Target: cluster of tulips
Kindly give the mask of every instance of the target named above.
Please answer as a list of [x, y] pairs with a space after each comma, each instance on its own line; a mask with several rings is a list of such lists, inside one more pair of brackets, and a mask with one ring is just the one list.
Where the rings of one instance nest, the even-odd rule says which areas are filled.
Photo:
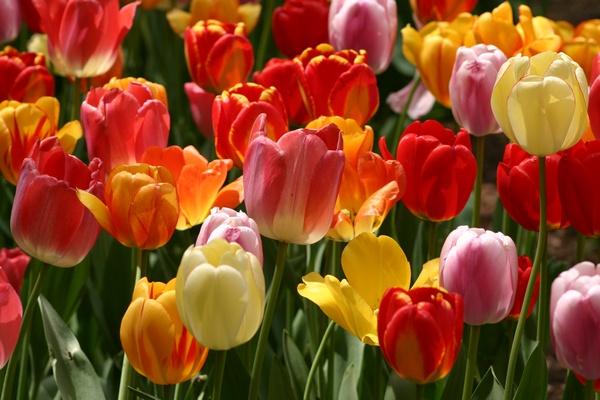
[[[587, 238], [600, 238], [600, 138], [600, 18], [575, 24], [534, 15], [528, 6], [505, 2], [473, 15], [477, 1], [357, 0], [214, 1], [22, 0], [4, 0], [0, 8], [0, 82], [0, 233], [0, 400], [28, 398], [110, 399], [289, 398], [546, 399], [548, 376], [545, 355], [552, 352], [566, 371], [563, 399], [592, 398], [600, 386], [600, 266], [585, 258]], [[507, 140], [495, 180], [499, 200], [493, 228], [482, 224], [481, 209], [486, 137], [503, 132]], [[571, 260], [548, 260], [548, 233], [568, 228], [577, 234], [577, 249]], [[155, 41], [161, 46], [166, 69], [134, 76], [131, 67]], [[391, 94], [386, 77], [396, 73], [407, 86]], [[179, 88], [167, 84], [182, 74], [190, 78]], [[386, 121], [380, 99], [386, 92], [389, 115]]]

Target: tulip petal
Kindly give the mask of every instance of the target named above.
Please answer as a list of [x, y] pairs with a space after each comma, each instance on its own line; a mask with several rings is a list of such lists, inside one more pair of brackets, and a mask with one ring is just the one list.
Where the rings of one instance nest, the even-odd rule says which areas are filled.
[[23, 310], [19, 296], [10, 284], [5, 282], [0, 282], [0, 370], [6, 365], [16, 346], [20, 330]]

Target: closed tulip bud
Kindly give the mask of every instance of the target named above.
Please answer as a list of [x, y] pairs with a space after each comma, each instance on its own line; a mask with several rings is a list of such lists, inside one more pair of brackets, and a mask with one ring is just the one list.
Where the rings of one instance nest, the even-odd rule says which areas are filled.
[[[275, 8], [272, 19], [272, 23], [273, 37], [277, 46], [281, 53], [290, 58], [300, 55], [306, 48], [314, 47], [322, 43], [328, 43], [328, 18], [330, 6], [328, 0], [286, 0], [282, 6]], [[309, 24], [312, 29], [304, 29]]]
[[262, 235], [280, 241], [298, 244], [312, 244], [323, 238], [330, 227], [333, 217], [335, 203], [340, 187], [345, 158], [342, 149], [342, 139], [340, 130], [332, 123], [318, 130], [308, 129], [299, 129], [286, 133], [276, 142], [266, 137], [266, 122], [263, 114], [256, 122], [255, 133], [248, 149], [243, 175], [246, 208], [249, 216], [255, 220]]
[[185, 53], [188, 69], [194, 82], [206, 91], [218, 94], [240, 83], [245, 83], [254, 63], [254, 55], [252, 45], [246, 36], [246, 31], [243, 23], [234, 24], [211, 20], [205, 21], [201, 20], [192, 27], [185, 30]]
[[88, 93], [81, 107], [81, 119], [84, 129], [88, 154], [92, 157], [98, 157], [105, 163], [107, 172], [121, 165], [129, 165], [141, 162], [142, 157], [147, 148], [154, 146], [165, 148], [167, 144], [170, 126], [170, 119], [168, 111], [162, 100], [160, 92], [143, 82], [133, 80], [110, 83], [101, 88], [92, 88]]
[[419, 287], [408, 291], [401, 288], [389, 288], [382, 297], [377, 319], [379, 342], [383, 356], [395, 372], [403, 378], [421, 385], [443, 379], [450, 371], [460, 351], [463, 331], [463, 305], [461, 297], [457, 294], [430, 287]]
[[470, 13], [478, 1], [478, 0], [409, 0], [410, 5], [414, 14], [422, 25], [432, 21], [452, 21], [461, 13], [465, 12]]
[[598, 305], [600, 301], [600, 265], [595, 265], [590, 262], [582, 262], [561, 273], [552, 283], [550, 298], [550, 332], [557, 358], [560, 364], [588, 380], [594, 380], [600, 378], [600, 344], [597, 339], [597, 333], [600, 328], [600, 321], [598, 317]]
[[235, 242], [241, 245], [244, 250], [255, 255], [259, 260], [262, 266], [263, 260], [262, 242], [258, 227], [255, 221], [247, 216], [244, 212], [231, 209], [226, 207], [220, 208], [215, 207], [203, 223], [196, 241], [196, 246], [201, 246], [212, 240], [219, 238], [225, 239], [228, 242]]
[[103, 74], [113, 65], [118, 56], [119, 47], [132, 25], [136, 9], [139, 2], [130, 3], [119, 10], [119, 0], [41, 0], [32, 2], [40, 15], [40, 23], [48, 38], [48, 50], [51, 61], [67, 74], [78, 78], [91, 77]]
[[60, 267], [72, 267], [81, 262], [95, 244], [100, 228], [94, 217], [78, 200], [77, 191], [93, 197], [104, 195], [104, 172], [101, 160], [93, 159], [88, 167], [76, 157], [68, 155], [60, 145], [58, 138], [52, 137], [35, 144], [28, 158], [24, 160], [13, 204], [10, 222], [11, 231], [15, 241], [22, 250], [43, 262]]
[[21, 292], [22, 283], [26, 269], [30, 261], [30, 257], [24, 253], [21, 249], [17, 248], [10, 249], [2, 248], [0, 251], [0, 269], [5, 275], [8, 281], [18, 294]]
[[[502, 163], [498, 164], [497, 175], [497, 186], [499, 197], [508, 214], [520, 225], [524, 228], [531, 231], [539, 231], [539, 158], [528, 153], [515, 144], [511, 143], [506, 146]], [[545, 157], [546, 173], [546, 225], [549, 230], [557, 230], [569, 226], [568, 213], [561, 203], [559, 193], [558, 165], [561, 158], [559, 154]]]
[[[532, 268], [532, 261], [528, 256], [524, 255], [518, 258], [518, 280], [517, 289], [513, 306], [506, 319], [515, 320], [519, 320], [520, 314], [525, 298], [526, 291], [531, 274]], [[531, 297], [529, 308], [527, 312], [526, 317], [530, 316], [535, 305], [538, 297], [539, 284], [540, 280], [540, 276], [538, 273]]]
[[165, 284], [161, 282], [148, 282], [147, 278], [143, 278], [137, 282], [134, 290], [132, 300], [123, 317], [120, 329], [120, 337], [123, 349], [130, 363], [137, 372], [146, 377], [156, 384], [165, 385], [180, 383], [190, 379], [199, 372], [207, 357], [208, 349], [197, 342], [183, 325], [177, 309], [175, 288], [176, 284], [174, 279]]
[[176, 302], [183, 324], [201, 344], [212, 350], [226, 350], [247, 342], [254, 336], [262, 322], [265, 303], [265, 283], [261, 263], [255, 255], [247, 252], [237, 243], [229, 243], [225, 239], [217, 238], [202, 246], [188, 248], [183, 255], [176, 279]]
[[[417, 120], [407, 127], [398, 144], [396, 159], [403, 166], [406, 177], [406, 191], [402, 199], [406, 207], [417, 217], [432, 221], [445, 221], [453, 218], [460, 213], [465, 206], [473, 189], [477, 168], [475, 158], [471, 150], [471, 144], [469, 135], [463, 128], [456, 134], [434, 120], [428, 120], [422, 123]], [[385, 138], [381, 137], [379, 142], [381, 151], [384, 159], [389, 160], [393, 158], [386, 145]]]
[[[329, 42], [337, 50], [353, 49], [357, 51], [366, 50], [368, 57], [368, 63], [376, 74], [384, 72], [390, 64], [395, 45], [397, 33], [397, 11], [396, 0], [369, 0], [365, 1], [351, 0], [332, 0], [329, 15]], [[365, 27], [369, 27], [370, 34], [364, 34]]]
[[486, 231], [480, 228], [470, 228], [461, 225], [449, 234], [442, 248], [440, 258], [440, 286], [449, 291], [460, 294], [464, 302], [464, 322], [471, 325], [493, 324], [502, 320], [508, 315], [514, 304], [518, 280], [518, 258], [515, 244], [511, 238], [499, 232]]
[[503, 64], [492, 93], [492, 110], [500, 126], [508, 138], [529, 153], [538, 157], [551, 155], [571, 147], [580, 140], [587, 126], [588, 85], [583, 70], [564, 53], [544, 52], [531, 57], [516, 55]]
[[266, 134], [272, 140], [278, 140], [288, 129], [287, 117], [285, 106], [277, 89], [273, 87], [267, 88], [254, 83], [236, 85], [217, 96], [213, 103], [212, 115], [216, 152], [219, 157], [231, 159], [236, 167], [242, 168], [250, 141], [253, 124], [258, 116], [263, 113], [267, 116]]
[[480, 136], [500, 132], [500, 128], [492, 112], [490, 103], [492, 90], [495, 83], [497, 74], [503, 63], [508, 59], [497, 47], [480, 44], [470, 48], [462, 46], [458, 49], [449, 85], [449, 93], [454, 117], [457, 123], [474, 136]]
[[53, 76], [47, 69], [44, 55], [40, 53], [26, 52], [20, 52], [13, 47], [7, 46], [0, 53], [0, 71], [2, 71], [3, 78], [0, 82], [0, 101], [7, 100], [13, 100], [30, 103], [36, 102], [40, 98], [46, 96], [51, 96], [54, 94], [55, 84]]
[[49, 137], [55, 136], [59, 138], [61, 145], [67, 153], [72, 153], [78, 140], [83, 135], [79, 121], [69, 122], [59, 129], [58, 125], [60, 110], [60, 105], [57, 99], [53, 97], [42, 97], [34, 103], [23, 103], [15, 101], [6, 101], [0, 102], [0, 170], [8, 182], [17, 185], [23, 160], [29, 155], [36, 139], [42, 140]]
[[119, 242], [125, 246], [148, 250], [156, 249], [168, 242], [174, 231], [178, 220], [179, 210], [178, 199], [174, 180], [172, 175], [167, 168], [145, 164], [137, 164], [114, 168], [106, 179], [106, 187], [104, 196], [99, 196], [80, 191], [76, 192], [80, 200], [92, 213], [102, 227]]
[[22, 319], [23, 311], [21, 301], [19, 295], [8, 280], [8, 279], [0, 268], [0, 370], [6, 365], [16, 347], [18, 340]]

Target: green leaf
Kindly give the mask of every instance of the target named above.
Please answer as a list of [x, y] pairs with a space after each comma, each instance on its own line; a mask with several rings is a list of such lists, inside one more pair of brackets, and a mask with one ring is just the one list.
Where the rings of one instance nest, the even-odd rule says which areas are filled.
[[40, 296], [38, 300], [41, 311], [45, 336], [50, 349], [54, 375], [60, 392], [64, 399], [84, 399], [88, 400], [105, 399], [99, 379], [88, 359], [81, 349], [75, 336], [50, 304], [44, 297]]
[[289, 375], [289, 376], [294, 393], [296, 399], [302, 399], [304, 390], [307, 380], [309, 371], [302, 354], [289, 334], [286, 329], [283, 332], [283, 350], [285, 362]]
[[271, 364], [271, 368], [269, 380], [269, 388], [268, 397], [270, 400], [289, 399], [295, 395], [286, 369], [277, 356], [274, 356]]
[[490, 367], [480, 382], [472, 396], [470, 400], [502, 400], [504, 395], [504, 389], [496, 377], [492, 367]]
[[355, 363], [350, 363], [346, 369], [341, 383], [338, 399], [343, 400], [357, 400], [359, 399], [357, 391], [357, 378], [354, 372], [355, 368]]
[[140, 398], [144, 400], [161, 400], [157, 397], [156, 397], [137, 389], [130, 386], [127, 387], [129, 391], [137, 396], [137, 398]]
[[546, 360], [541, 344], [538, 342], [528, 359], [515, 396], [514, 400], [542, 400], [546, 399], [547, 385], [548, 378]]
[[451, 371], [450, 372], [447, 378], [445, 387], [440, 400], [452, 400], [461, 398], [463, 390], [463, 384], [465, 375], [466, 365], [466, 358], [463, 345], [460, 350], [460, 351]]

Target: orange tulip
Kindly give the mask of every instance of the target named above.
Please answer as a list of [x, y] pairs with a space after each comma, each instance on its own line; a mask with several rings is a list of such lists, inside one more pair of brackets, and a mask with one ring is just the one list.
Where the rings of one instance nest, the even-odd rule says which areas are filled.
[[[595, 55], [600, 52], [600, 19], [585, 20], [575, 27], [565, 22], [559, 23], [555, 23], [554, 29], [561, 35], [562, 39], [561, 51], [568, 55], [581, 66], [585, 73], [588, 80], [591, 81], [592, 75], [592, 67]], [[566, 29], [559, 29], [566, 26]]]
[[175, 294], [175, 278], [167, 283], [157, 282], [148, 282], [147, 278], [143, 278], [136, 284], [133, 294], [133, 299], [121, 321], [120, 336], [124, 351], [129, 361], [135, 370], [155, 383], [163, 385], [174, 384], [188, 380], [200, 371], [208, 355], [208, 349], [195, 340], [183, 325], [177, 309]]
[[525, 56], [532, 56], [542, 52], [549, 51], [558, 52], [562, 43], [562, 39], [554, 30], [554, 26], [552, 21], [542, 16], [533, 16], [530, 8], [525, 5], [519, 5], [519, 21], [517, 28], [523, 40], [523, 47], [519, 52]]
[[410, 5], [419, 22], [422, 24], [426, 24], [432, 21], [453, 21], [460, 13], [467, 12], [471, 12], [479, 0], [409, 0]]
[[80, 200], [92, 213], [102, 227], [117, 240], [125, 246], [149, 250], [155, 249], [165, 244], [171, 237], [177, 224], [179, 213], [179, 208], [175, 182], [172, 175], [167, 168], [145, 164], [118, 166], [112, 170], [106, 181], [104, 200], [78, 189], [77, 194]]
[[183, 149], [177, 146], [173, 146], [163, 149], [155, 146], [148, 149], [142, 157], [142, 162], [152, 165], [166, 167], [172, 173], [177, 190], [180, 210], [176, 229], [183, 230], [202, 223], [206, 218], [213, 207], [226, 207], [233, 208], [238, 206], [243, 200], [243, 189], [241, 177], [229, 185], [223, 186], [227, 178], [227, 173], [233, 166], [232, 160], [227, 159], [208, 162], [193, 146], [188, 146]]

